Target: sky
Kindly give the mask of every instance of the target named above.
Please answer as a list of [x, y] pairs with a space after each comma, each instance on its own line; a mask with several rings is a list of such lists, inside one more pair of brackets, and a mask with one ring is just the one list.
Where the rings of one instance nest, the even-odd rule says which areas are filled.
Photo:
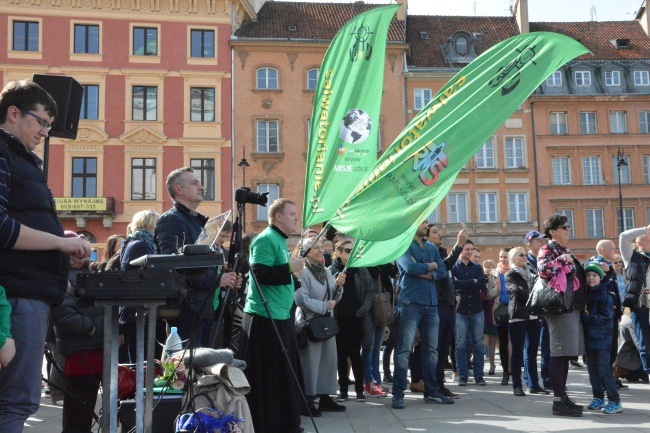
[[[595, 11], [593, 19], [600, 21], [621, 21], [634, 19], [636, 13], [643, 0], [529, 0], [529, 21], [592, 21], [592, 11]], [[409, 15], [435, 15], [506, 16], [510, 15], [510, 6], [514, 4], [514, 0], [408, 0]], [[379, 3], [386, 4], [396, 2], [392, 0], [366, 0], [366, 3]], [[350, 0], [329, 0], [328, 2], [354, 3]], [[325, 0], [310, 0], [321, 2]]]

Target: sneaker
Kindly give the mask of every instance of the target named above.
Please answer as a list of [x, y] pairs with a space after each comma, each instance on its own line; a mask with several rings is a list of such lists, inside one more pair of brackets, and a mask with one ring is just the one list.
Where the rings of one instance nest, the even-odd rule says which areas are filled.
[[338, 395], [336, 399], [337, 402], [343, 402], [348, 400], [348, 394], [346, 393], [344, 394], [342, 393]]
[[346, 411], [346, 407], [342, 405], [338, 404], [329, 396], [321, 396], [318, 409], [322, 412], [328, 411], [331, 412], [341, 412]]
[[387, 394], [380, 386], [375, 383], [373, 383], [370, 387], [370, 391], [369, 395], [372, 397], [383, 397], [387, 395]]
[[605, 402], [603, 398], [593, 398], [589, 405], [588, 404], [587, 409], [592, 410], [598, 410], [603, 408], [606, 406]]
[[404, 401], [402, 397], [393, 396], [392, 399], [392, 408], [395, 409], [403, 409], [405, 408]]
[[459, 395], [452, 392], [452, 391], [445, 387], [442, 387], [441, 390], [442, 393], [447, 397], [454, 399], [458, 399], [459, 397]]
[[459, 379], [458, 380], [458, 386], [467, 386], [467, 378], [461, 378]]
[[441, 391], [438, 391], [428, 396], [425, 396], [425, 403], [451, 404], [453, 404], [456, 402], [454, 400], [444, 395]]
[[476, 385], [481, 386], [485, 386], [487, 385], [486, 381], [482, 378], [476, 378], [475, 381]]
[[553, 415], [561, 416], [578, 417], [584, 416], [583, 415], [582, 411], [570, 407], [565, 404], [565, 398], [561, 399], [563, 400], [553, 402], [552, 411]]
[[364, 392], [368, 394], [369, 396], [371, 393], [371, 384], [369, 383], [365, 383], [363, 389], [364, 387]]
[[516, 396], [524, 396], [526, 395], [521, 386], [518, 386], [513, 388], [513, 394]]
[[452, 380], [454, 381], [458, 381], [459, 377], [459, 376], [458, 372], [454, 371], [453, 373], [452, 371]]
[[356, 401], [361, 402], [365, 402], [366, 400], [366, 398], [363, 392], [359, 393], [357, 393], [356, 400]]
[[393, 378], [391, 374], [385, 374], [384, 377], [383, 382], [386, 383], [393, 383]]
[[418, 382], [410, 383], [409, 388], [411, 392], [416, 393], [424, 393], [425, 387], [423, 382], [421, 381]]
[[584, 364], [577, 360], [570, 360], [570, 364], [575, 367], [580, 368], [584, 368]]
[[583, 411], [584, 407], [581, 405], [576, 404], [574, 400], [573, 400], [567, 396], [561, 398], [564, 404], [570, 407], [580, 411]]
[[607, 414], [615, 414], [623, 412], [623, 408], [620, 402], [617, 402], [609, 401], [605, 407], [601, 409], [602, 413]]
[[532, 387], [528, 389], [528, 392], [531, 394], [541, 394], [546, 395], [550, 394], [549, 391], [548, 391], [543, 388], [539, 386], [535, 387]]

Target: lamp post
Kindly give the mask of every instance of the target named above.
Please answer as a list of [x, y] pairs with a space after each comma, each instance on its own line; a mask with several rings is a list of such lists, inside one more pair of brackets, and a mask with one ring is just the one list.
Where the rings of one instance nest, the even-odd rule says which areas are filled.
[[619, 147], [617, 155], [618, 160], [617, 161], [618, 176], [619, 196], [619, 212], [621, 232], [626, 230], [623, 210], [622, 181], [621, 173], [624, 168], [628, 166], [628, 164], [625, 158], [624, 151], [623, 147]]
[[[238, 166], [242, 168], [243, 174], [243, 185], [241, 186], [245, 186], [246, 182], [245, 174], [246, 168], [250, 166], [250, 165], [245, 157], [245, 147], [243, 147], [243, 156], [239, 163], [238, 162]], [[245, 206], [244, 206], [242, 214], [242, 224], [243, 232], [247, 231], [246, 230], [245, 208]]]

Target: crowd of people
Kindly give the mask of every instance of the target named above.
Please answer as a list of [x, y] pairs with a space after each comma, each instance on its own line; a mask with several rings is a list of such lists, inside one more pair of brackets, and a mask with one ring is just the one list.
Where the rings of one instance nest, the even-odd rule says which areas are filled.
[[[571, 252], [567, 217], [555, 213], [544, 222], [543, 231], [529, 231], [520, 245], [500, 249], [498, 260], [481, 260], [481, 251], [462, 229], [449, 253], [443, 246], [441, 228], [421, 221], [409, 247], [391, 264], [347, 268], [354, 241], [340, 233], [331, 237], [333, 248], [330, 255], [315, 230], [306, 231], [291, 255], [286, 240], [300, 229], [296, 204], [281, 197], [268, 207], [268, 227], [255, 237], [247, 237], [243, 253], [248, 259], [239, 273], [224, 267], [187, 277], [188, 293], [176, 317], [166, 319], [194, 347], [231, 346], [246, 364], [245, 374], [251, 388], [246, 397], [255, 431], [262, 433], [301, 433], [301, 416], [321, 416], [323, 411], [345, 412], [351, 386], [358, 402], [391, 394], [391, 407], [397, 410], [405, 408], [404, 392], [422, 393], [424, 403], [455, 404], [459, 397], [447, 385], [455, 380], [457, 386], [486, 386], [484, 358], [488, 357], [487, 375], [496, 375], [498, 347], [503, 386], [511, 385], [514, 397], [553, 393], [553, 415], [579, 417], [585, 408], [570, 398], [567, 382], [570, 365], [587, 365], [593, 398], [586, 408], [612, 415], [623, 411], [620, 398], [621, 378], [647, 381], [650, 370], [650, 279], [650, 226], [622, 232], [618, 243], [604, 239], [595, 244], [595, 255], [582, 264]], [[57, 112], [53, 98], [31, 81], [10, 82], [0, 94], [0, 344], [0, 424], [7, 433], [22, 432], [25, 419], [37, 411], [40, 401], [41, 365], [33, 360], [42, 359], [46, 335], [63, 366], [63, 432], [88, 432], [96, 418], [93, 411], [101, 378], [103, 355], [102, 308], [80, 308], [74, 289], [76, 272], [130, 270], [132, 259], [151, 253], [170, 254], [197, 240], [209, 218], [196, 212], [205, 192], [194, 170], [186, 166], [170, 172], [165, 185], [174, 205], [162, 215], [152, 210], [137, 212], [126, 234], [111, 236], [101, 262], [89, 264], [90, 243], [74, 232], [64, 232], [34, 150], [47, 133]], [[571, 301], [566, 311], [541, 317], [531, 314], [527, 301], [539, 286], [547, 286]], [[131, 362], [135, 350], [134, 309], [122, 308], [120, 314], [121, 362]], [[395, 321], [387, 325], [376, 318], [377, 298], [382, 291], [391, 294]], [[233, 228], [228, 222], [220, 233], [217, 249], [226, 254], [224, 245]], [[228, 324], [219, 338], [220, 318], [226, 316]], [[160, 322], [158, 340], [165, 340], [165, 324]], [[384, 342], [384, 328], [389, 327], [391, 337]], [[218, 314], [219, 308], [229, 308], [227, 315]]]

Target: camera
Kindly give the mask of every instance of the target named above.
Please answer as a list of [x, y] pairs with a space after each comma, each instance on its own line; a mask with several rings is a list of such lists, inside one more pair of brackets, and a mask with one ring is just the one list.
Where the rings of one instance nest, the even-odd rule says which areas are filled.
[[268, 201], [268, 192], [262, 193], [252, 192], [250, 188], [246, 187], [241, 187], [235, 191], [235, 201], [239, 204], [245, 204], [247, 203], [260, 205], [265, 206]]

